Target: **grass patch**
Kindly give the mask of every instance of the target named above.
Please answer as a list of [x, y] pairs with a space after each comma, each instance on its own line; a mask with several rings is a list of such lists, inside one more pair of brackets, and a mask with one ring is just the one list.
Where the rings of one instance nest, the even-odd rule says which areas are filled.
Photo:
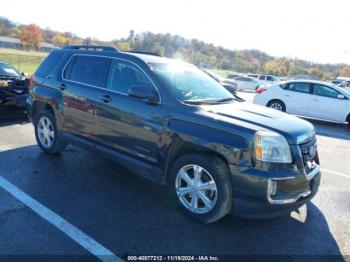
[[11, 49], [6, 49], [0, 48], [0, 61], [3, 61], [11, 64], [19, 70], [19, 71], [24, 72], [29, 74], [33, 74], [41, 62], [48, 54], [48, 53], [32, 51], [26, 51]]

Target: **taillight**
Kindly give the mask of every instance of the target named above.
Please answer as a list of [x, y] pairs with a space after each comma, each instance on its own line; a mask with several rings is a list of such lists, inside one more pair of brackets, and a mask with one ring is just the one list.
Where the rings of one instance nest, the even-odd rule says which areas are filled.
[[256, 91], [256, 93], [261, 94], [265, 91], [267, 90], [263, 88], [258, 88]]
[[28, 81], [30, 86], [32, 86], [34, 82], [34, 75], [32, 75], [30, 76]]

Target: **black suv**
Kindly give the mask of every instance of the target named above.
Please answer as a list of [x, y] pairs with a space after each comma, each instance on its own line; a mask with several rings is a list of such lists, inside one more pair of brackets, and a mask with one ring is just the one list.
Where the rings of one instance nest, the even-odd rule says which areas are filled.
[[190, 217], [205, 223], [213, 222], [231, 212], [239, 216], [249, 218], [265, 218], [286, 214], [307, 202], [316, 194], [320, 181], [320, 172], [314, 127], [308, 122], [275, 110], [239, 101], [222, 86], [194, 65], [150, 54], [124, 52], [108, 47], [69, 46], [59, 50], [53, 50], [36, 71], [27, 101], [27, 111], [35, 127], [35, 136], [42, 151], [52, 154], [60, 152], [70, 143], [92, 150], [124, 165], [137, 174], [162, 184], [168, 184], [181, 209]]

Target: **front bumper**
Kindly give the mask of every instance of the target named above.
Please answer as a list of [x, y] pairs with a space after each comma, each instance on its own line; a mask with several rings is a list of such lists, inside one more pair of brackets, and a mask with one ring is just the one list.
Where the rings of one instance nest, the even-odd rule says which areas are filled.
[[233, 182], [235, 186], [233, 192], [234, 199], [231, 213], [239, 217], [253, 219], [264, 219], [271, 218], [288, 214], [292, 211], [297, 209], [312, 199], [318, 191], [320, 183], [321, 173], [318, 165], [311, 174], [305, 177], [304, 175], [295, 173], [286, 174], [286, 173], [271, 172], [268, 174], [263, 171], [252, 169], [244, 170], [238, 174], [234, 175]]
[[28, 97], [28, 95], [26, 94], [22, 95], [12, 96], [4, 97], [0, 98], [0, 106], [3, 107], [8, 107], [25, 108], [25, 102]]

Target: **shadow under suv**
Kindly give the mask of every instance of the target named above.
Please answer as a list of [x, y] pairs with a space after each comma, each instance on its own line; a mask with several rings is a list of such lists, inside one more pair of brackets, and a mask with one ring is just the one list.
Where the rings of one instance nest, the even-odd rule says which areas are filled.
[[320, 181], [320, 171], [314, 127], [308, 122], [275, 110], [239, 101], [218, 83], [193, 65], [149, 54], [124, 52], [108, 47], [70, 46], [52, 51], [36, 71], [26, 104], [29, 116], [34, 124], [36, 140], [42, 151], [53, 154], [63, 151], [68, 142], [92, 150], [124, 165], [135, 173], [159, 183], [168, 185], [184, 213], [196, 220], [206, 223], [214, 222], [231, 212], [238, 216], [248, 218], [267, 218], [285, 214], [300, 207], [316, 194]]

